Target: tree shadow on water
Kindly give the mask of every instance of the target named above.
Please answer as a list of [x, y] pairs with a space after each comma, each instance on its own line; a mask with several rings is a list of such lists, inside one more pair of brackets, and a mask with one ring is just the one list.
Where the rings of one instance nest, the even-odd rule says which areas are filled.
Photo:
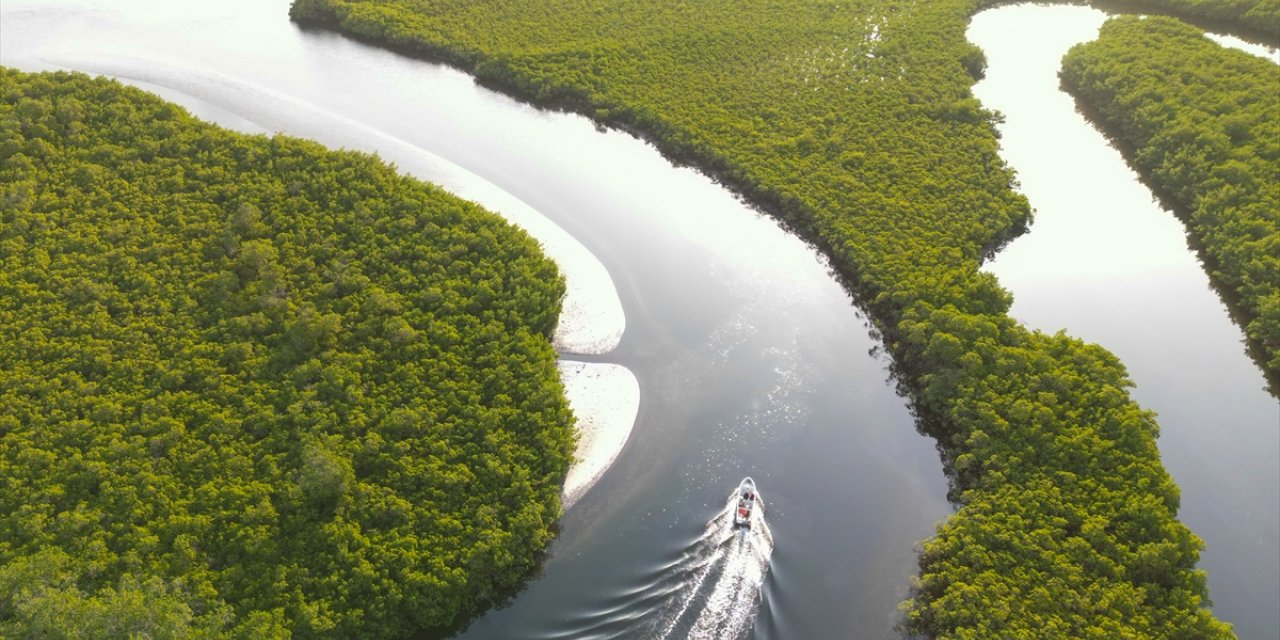
[[464, 634], [473, 622], [493, 612], [508, 608], [512, 605], [520, 594], [527, 590], [532, 583], [543, 577], [546, 563], [550, 556], [550, 550], [555, 540], [560, 537], [562, 527], [558, 521], [550, 526], [554, 539], [538, 554], [529, 570], [511, 588], [500, 591], [471, 609], [460, 613], [454, 621], [447, 625], [421, 629], [407, 637], [412, 640], [447, 640]]

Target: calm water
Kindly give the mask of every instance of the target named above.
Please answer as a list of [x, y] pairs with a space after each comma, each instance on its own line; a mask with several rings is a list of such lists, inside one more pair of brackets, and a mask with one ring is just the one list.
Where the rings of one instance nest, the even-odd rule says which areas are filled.
[[[590, 249], [612, 274], [625, 310], [627, 327], [620, 346], [605, 358], [635, 371], [643, 394], [637, 426], [616, 464], [567, 516], [543, 573], [506, 607], [479, 618], [462, 636], [469, 638], [681, 637], [891, 638], [896, 606], [916, 570], [913, 545], [949, 512], [937, 457], [886, 382], [887, 364], [867, 354], [874, 346], [847, 298], [814, 252], [695, 172], [673, 168], [648, 146], [617, 132], [601, 133], [581, 118], [538, 111], [477, 87], [463, 74], [347, 41], [332, 34], [302, 32], [286, 20], [287, 2], [238, 0], [195, 8], [156, 0], [33, 2], [6, 0], [0, 10], [0, 63], [25, 69], [71, 68], [114, 75], [160, 92], [205, 117], [245, 131], [285, 131], [339, 146], [377, 150], [406, 167], [427, 151], [471, 171], [552, 219]], [[1031, 234], [1010, 246], [990, 267], [1017, 296], [1013, 313], [1033, 327], [1068, 332], [1107, 345], [1129, 365], [1141, 403], [1161, 413], [1164, 461], [1183, 488], [1183, 518], [1209, 545], [1204, 557], [1218, 614], [1236, 625], [1244, 639], [1276, 636], [1280, 492], [1277, 403], [1261, 390], [1262, 380], [1186, 245], [1175, 219], [1150, 204], [1150, 196], [1056, 90], [1057, 48], [1092, 37], [1094, 14], [1051, 14], [1049, 31], [1030, 37], [1039, 14], [1016, 7], [984, 13], [969, 36], [987, 51], [991, 67], [980, 98], [1008, 115], [1003, 146], [1039, 216]], [[723, 528], [726, 493], [745, 475], [755, 476], [768, 509], [766, 525], [736, 534]], [[1014, 88], [999, 89], [1005, 66], [1036, 62]], [[1076, 38], [1063, 46], [1048, 33]], [[1028, 108], [997, 100], [1032, 100]]]
[[[0, 10], [0, 63], [25, 69], [71, 68], [113, 75], [161, 92], [205, 117], [241, 130], [291, 132], [333, 145], [375, 150], [415, 170], [427, 151], [471, 171], [554, 220], [595, 254], [614, 278], [626, 316], [626, 331], [618, 348], [602, 358], [633, 370], [641, 386], [640, 414], [630, 440], [611, 470], [567, 515], [542, 573], [505, 608], [477, 619], [463, 635], [468, 638], [669, 637], [892, 638], [896, 609], [916, 568], [914, 547], [946, 515], [945, 484], [932, 441], [917, 434], [903, 402], [887, 383], [887, 363], [867, 354], [875, 345], [843, 290], [813, 251], [692, 170], [673, 168], [648, 146], [617, 132], [601, 133], [583, 118], [541, 112], [480, 88], [460, 73], [357, 44], [332, 34], [303, 32], [287, 21], [287, 1], [238, 0], [199, 6], [153, 0], [38, 2], [6, 0]], [[767, 509], [767, 521], [745, 533], [724, 529], [725, 496], [745, 474], [756, 478]]]
[[1113, 147], [1076, 112], [1073, 99], [1058, 89], [1059, 60], [1073, 44], [1095, 39], [1106, 14], [1084, 7], [1019, 5], [987, 11], [974, 18], [967, 37], [987, 52], [988, 76], [973, 90], [986, 107], [1003, 112], [1002, 155], [1015, 170], [1037, 216], [1030, 233], [1011, 244], [987, 267], [1016, 295], [1011, 314], [1031, 327], [1050, 332], [1060, 330], [1107, 347], [1124, 362], [1137, 386], [1132, 395], [1146, 408], [1157, 411], [1162, 431], [1159, 443], [1165, 465], [1182, 489], [1181, 519], [1207, 543], [1199, 566], [1207, 570], [1215, 614], [1234, 624], [1241, 639], [1280, 638], [1280, 403], [1266, 392], [1263, 374], [1243, 351], [1243, 332], [1233, 324], [1186, 240], [1182, 222], [1158, 205]]

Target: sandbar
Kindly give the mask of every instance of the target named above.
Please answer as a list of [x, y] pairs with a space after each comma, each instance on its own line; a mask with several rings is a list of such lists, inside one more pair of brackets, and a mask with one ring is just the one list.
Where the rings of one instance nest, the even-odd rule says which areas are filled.
[[578, 443], [573, 462], [566, 478], [562, 496], [563, 509], [568, 510], [596, 483], [616, 459], [629, 438], [638, 413], [640, 396], [638, 380], [630, 370], [620, 365], [608, 363], [590, 363], [566, 360], [561, 360], [558, 364], [569, 402], [577, 418]]

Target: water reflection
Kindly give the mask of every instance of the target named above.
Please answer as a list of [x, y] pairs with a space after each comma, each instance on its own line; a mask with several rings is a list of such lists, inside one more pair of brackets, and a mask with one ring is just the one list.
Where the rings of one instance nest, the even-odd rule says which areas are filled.
[[1050, 332], [1065, 329], [1070, 335], [1101, 344], [1120, 357], [1137, 386], [1133, 394], [1140, 404], [1159, 413], [1161, 459], [1182, 490], [1180, 518], [1207, 543], [1199, 566], [1207, 570], [1215, 615], [1234, 624], [1242, 638], [1274, 636], [1280, 600], [1280, 406], [1266, 391], [1262, 373], [1246, 354], [1242, 331], [1234, 324], [1187, 241], [1181, 221], [1159, 205], [1116, 150], [1076, 110], [1075, 102], [1057, 87], [1060, 59], [1073, 44], [1094, 39], [1107, 14], [1087, 7], [1018, 5], [985, 11], [974, 18], [967, 37], [985, 51], [989, 64], [986, 77], [973, 91], [985, 106], [1005, 114], [1001, 127], [1001, 154], [1017, 172], [1021, 187], [1037, 213], [1028, 235], [1014, 241], [987, 266], [1015, 296], [1011, 314], [1031, 327]]
[[[633, 371], [643, 394], [634, 432], [607, 475], [567, 513], [541, 573], [504, 608], [485, 613], [462, 634], [471, 638], [574, 637], [581, 628], [629, 630], [626, 612], [672, 604], [645, 585], [685, 555], [721, 507], [723, 491], [749, 473], [768, 491], [774, 547], [755, 611], [752, 635], [765, 638], [893, 638], [897, 607], [917, 566], [913, 548], [950, 509], [933, 444], [915, 432], [912, 417], [889, 385], [886, 362], [867, 355], [874, 347], [845, 292], [815, 252], [696, 171], [673, 167], [651, 147], [619, 131], [600, 132], [584, 118], [543, 112], [480, 88], [458, 71], [407, 59], [330, 34], [302, 32], [286, 21], [287, 0], [241, 0], [198, 6], [149, 0], [29, 2], [6, 0], [0, 10], [0, 61], [24, 68], [48, 68], [53, 58], [91, 65], [140, 61], [130, 74], [178, 86], [171, 96], [219, 121], [334, 135], [329, 124], [303, 108], [272, 113], [254, 90], [223, 101], [226, 84], [163, 71], [177, 68], [265, 90], [441, 157], [542, 213], [584, 245], [613, 277], [626, 317], [626, 333], [608, 359]], [[329, 143], [373, 149], [390, 158], [374, 138], [359, 134]], [[702, 609], [691, 606], [688, 625]]]

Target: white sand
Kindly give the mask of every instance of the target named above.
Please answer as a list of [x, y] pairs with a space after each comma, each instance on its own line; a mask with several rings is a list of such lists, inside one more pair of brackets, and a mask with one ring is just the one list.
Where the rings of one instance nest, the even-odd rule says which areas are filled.
[[562, 499], [565, 511], [571, 508], [600, 478], [616, 459], [628, 439], [638, 413], [640, 396], [638, 381], [630, 370], [617, 364], [580, 362], [563, 360], [558, 364], [569, 402], [578, 420], [577, 426], [579, 439], [574, 462], [566, 478]]

